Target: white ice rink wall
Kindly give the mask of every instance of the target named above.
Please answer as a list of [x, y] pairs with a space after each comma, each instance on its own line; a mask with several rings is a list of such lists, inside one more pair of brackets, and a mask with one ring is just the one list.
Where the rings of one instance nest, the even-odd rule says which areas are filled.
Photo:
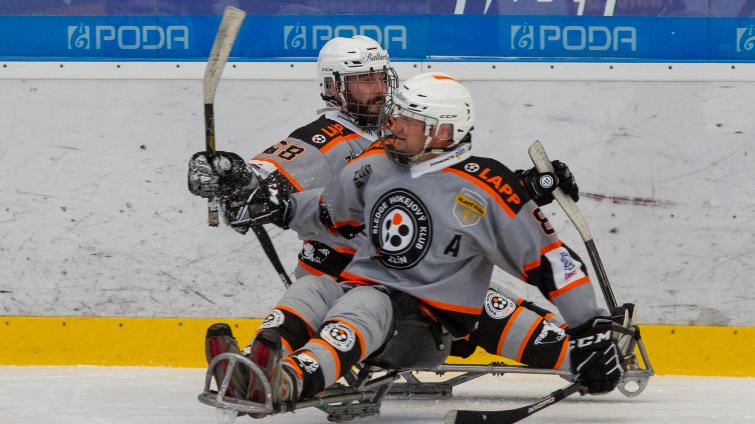
[[[205, 204], [185, 190], [186, 159], [203, 147], [201, 80], [0, 79], [5, 101], [0, 103], [2, 199], [0, 203], [0, 310], [7, 315], [164, 316], [209, 317], [213, 316], [260, 317], [277, 300], [283, 290], [255, 239], [204, 225]], [[533, 140], [540, 139], [554, 158], [563, 159], [574, 169], [583, 194], [580, 203], [590, 222], [618, 299], [640, 304], [644, 322], [664, 324], [755, 325], [754, 301], [755, 179], [752, 107], [755, 85], [751, 82], [593, 81], [546, 81], [467, 79], [478, 106], [474, 151], [497, 158], [514, 169], [532, 166], [525, 151]], [[216, 101], [218, 147], [250, 156], [285, 137], [292, 129], [311, 120], [320, 104], [316, 80], [223, 80]], [[269, 229], [287, 268], [292, 269], [298, 244], [294, 235], [274, 228]], [[581, 241], [555, 205], [547, 208], [563, 237], [580, 251]], [[493, 279], [529, 297], [539, 297], [536, 291], [499, 272]]]
[[[474, 143], [476, 154], [495, 157], [513, 169], [531, 167], [526, 147], [539, 138], [551, 156], [569, 163], [583, 192], [579, 203], [588, 219], [619, 302], [636, 302], [642, 323], [676, 326], [650, 328], [662, 336], [652, 349], [667, 371], [679, 363], [679, 334], [692, 343], [681, 350], [690, 352], [708, 344], [719, 350], [703, 361], [690, 353], [681, 373], [718, 373], [733, 349], [746, 353], [755, 339], [755, 260], [755, 183], [753, 99], [755, 95], [755, 33], [750, 0], [731, 0], [739, 6], [708, 19], [696, 17], [699, 11], [631, 10], [639, 2], [603, 2], [616, 5], [616, 17], [584, 0], [534, 18], [506, 7], [553, 7], [560, 2], [487, 2], [440, 0], [423, 4], [451, 11], [402, 11], [410, 15], [383, 15], [400, 0], [349, 2], [351, 9], [367, 3], [381, 7], [380, 15], [358, 17], [371, 22], [362, 26], [338, 24], [342, 16], [252, 16], [242, 30], [239, 57], [296, 55], [265, 61], [231, 60], [216, 98], [217, 148], [251, 156], [313, 119], [321, 103], [312, 57], [327, 37], [353, 30], [376, 36], [392, 51], [402, 79], [423, 71], [444, 70], [465, 81], [475, 97], [477, 113]], [[14, 34], [37, 25], [35, 16], [5, 16], [0, 5], [0, 139], [0, 333], [29, 348], [2, 352], [0, 363], [63, 363], [201, 365], [201, 356], [158, 358], [142, 335], [156, 328], [150, 318], [165, 318], [156, 337], [197, 338], [191, 345], [200, 346], [204, 319], [262, 317], [284, 290], [254, 237], [206, 227], [206, 204], [186, 190], [186, 159], [204, 147], [201, 76], [219, 11], [163, 11], [157, 26], [126, 11], [80, 9], [46, 20], [47, 35], [16, 44]], [[83, 347], [86, 330], [70, 335], [82, 317], [100, 318], [95, 325], [114, 346], [124, 340], [115, 359], [103, 359], [110, 351]], [[286, 268], [293, 269], [299, 242], [292, 233], [268, 228]], [[578, 236], [556, 205], [545, 208], [564, 240], [587, 259]], [[498, 271], [492, 281], [545, 304], [538, 291]], [[755, 375], [755, 367], [743, 360], [722, 371], [728, 375]], [[282, 3], [338, 3], [306, 0], [262, 3], [240, 1], [242, 7], [273, 8]], [[64, 361], [47, 353], [68, 339], [76, 341]], [[159, 60], [141, 57], [161, 39]], [[567, 34], [583, 35], [594, 44], [577, 46]], [[137, 2], [88, 1], [114, 8]], [[182, 56], [157, 35], [187, 49]], [[170, 0], [155, 2], [201, 8]], [[56, 317], [41, 323], [28, 317]], [[427, 13], [427, 22], [410, 13]], [[133, 14], [151, 15], [150, 7]]]

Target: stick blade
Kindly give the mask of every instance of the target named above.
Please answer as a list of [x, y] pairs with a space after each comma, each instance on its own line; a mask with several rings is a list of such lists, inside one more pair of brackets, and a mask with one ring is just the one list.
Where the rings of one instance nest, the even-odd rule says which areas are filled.
[[454, 410], [450, 411], [444, 416], [444, 424], [508, 424], [517, 422], [529, 416], [528, 407], [523, 407], [510, 410], [494, 411], [480, 411]]
[[225, 9], [209, 56], [204, 76], [204, 103], [207, 104], [213, 103], [216, 89], [238, 33], [246, 16], [246, 12], [240, 9], [228, 5]]

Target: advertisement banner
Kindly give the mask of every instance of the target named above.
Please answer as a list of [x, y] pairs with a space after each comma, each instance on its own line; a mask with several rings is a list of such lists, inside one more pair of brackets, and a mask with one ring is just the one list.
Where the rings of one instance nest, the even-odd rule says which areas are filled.
[[376, 39], [398, 60], [609, 61], [752, 61], [755, 57], [755, 0], [735, 0], [712, 2], [705, 0], [495, 0], [372, 1], [300, 0], [187, 2], [175, 0], [123, 1], [97, 0], [69, 2], [40, 0], [33, 2], [0, 2], [0, 60], [58, 60], [86, 61], [109, 60], [165, 60], [206, 61], [224, 7], [231, 3], [249, 11], [232, 53], [232, 60], [251, 61], [314, 60], [323, 44], [333, 37], [362, 34]]

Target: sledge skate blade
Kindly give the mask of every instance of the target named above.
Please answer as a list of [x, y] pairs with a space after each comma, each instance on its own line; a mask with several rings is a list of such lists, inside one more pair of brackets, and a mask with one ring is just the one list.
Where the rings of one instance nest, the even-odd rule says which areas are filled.
[[[212, 359], [209, 365], [206, 374], [204, 389], [202, 393], [198, 395], [198, 399], [201, 403], [218, 408], [250, 414], [270, 414], [274, 413], [272, 401], [272, 389], [269, 381], [260, 367], [249, 359], [241, 355], [231, 352], [227, 352], [219, 355]], [[262, 384], [265, 394], [265, 402], [261, 403], [233, 397], [226, 395], [230, 383], [231, 377], [236, 366], [244, 366], [250, 371], [250, 375], [254, 374]], [[219, 386], [217, 391], [211, 390], [211, 386], [214, 376], [215, 367], [222, 366], [224, 361], [228, 361], [226, 372], [223, 380]]]

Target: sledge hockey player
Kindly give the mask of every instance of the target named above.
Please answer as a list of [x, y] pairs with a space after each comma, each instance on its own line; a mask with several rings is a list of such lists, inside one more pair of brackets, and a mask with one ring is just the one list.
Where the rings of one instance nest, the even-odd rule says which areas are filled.
[[[321, 96], [327, 102], [325, 112], [315, 121], [292, 132], [290, 136], [253, 158], [249, 167], [240, 156], [230, 152], [217, 152], [211, 166], [204, 151], [196, 153], [189, 162], [189, 190], [196, 195], [209, 198], [219, 195], [226, 219], [237, 212], [260, 181], [269, 187], [275, 187], [279, 196], [324, 186], [346, 166], [347, 162], [376, 140], [376, 127], [382, 105], [396, 87], [397, 77], [390, 64], [388, 54], [376, 41], [364, 36], [334, 38], [325, 44], [318, 56], [318, 72], [322, 86]], [[502, 328], [512, 323], [505, 339], [485, 348], [489, 351], [536, 368], [568, 369], [567, 345], [562, 322], [551, 313], [523, 299], [492, 289], [487, 293], [483, 319], [493, 320]], [[338, 277], [355, 253], [355, 243], [324, 232], [300, 232], [299, 237], [304, 240], [295, 273], [297, 278], [308, 274]], [[533, 168], [526, 171], [517, 171], [520, 181], [540, 205], [550, 203], [555, 185], [545, 186], [539, 182], [542, 175]], [[579, 191], [567, 166], [556, 161], [556, 175], [549, 181], [558, 181], [559, 186], [576, 200]], [[453, 343], [452, 355], [469, 357], [480, 343], [474, 335]], [[222, 342], [220, 346], [208, 347], [208, 360], [229, 348]], [[224, 335], [228, 330], [221, 326], [210, 331], [208, 335], [215, 334], [222, 329]], [[260, 196], [267, 196], [267, 189], [255, 192]], [[233, 227], [243, 233], [248, 227]]]
[[[311, 397], [337, 381], [352, 366], [371, 357], [401, 350], [421, 363], [426, 354], [443, 363], [445, 356], [432, 354], [443, 349], [450, 337], [474, 339], [480, 346], [495, 353], [498, 344], [504, 341], [513, 321], [502, 327], [496, 316], [480, 319], [494, 265], [537, 287], [557, 308], [570, 327], [569, 366], [587, 393], [606, 393], [617, 386], [624, 370], [612, 332], [609, 314], [597, 306], [590, 280], [580, 259], [563, 242], [512, 171], [493, 159], [470, 155], [474, 107], [467, 88], [448, 74], [424, 73], [405, 81], [389, 106], [390, 132], [349, 163], [324, 190], [312, 190], [281, 196], [269, 190], [267, 200], [251, 199], [233, 225], [274, 224], [304, 233], [326, 230], [347, 240], [364, 231], [369, 242], [358, 244], [356, 253], [337, 281], [323, 275], [304, 275], [287, 291], [243, 354], [259, 365], [270, 382], [276, 411], [290, 411], [298, 400]], [[258, 402], [266, 398], [261, 380], [248, 374], [236, 376], [236, 396]], [[401, 325], [405, 320], [425, 321], [424, 338], [415, 331], [408, 341]], [[229, 335], [216, 335], [231, 341]]]

